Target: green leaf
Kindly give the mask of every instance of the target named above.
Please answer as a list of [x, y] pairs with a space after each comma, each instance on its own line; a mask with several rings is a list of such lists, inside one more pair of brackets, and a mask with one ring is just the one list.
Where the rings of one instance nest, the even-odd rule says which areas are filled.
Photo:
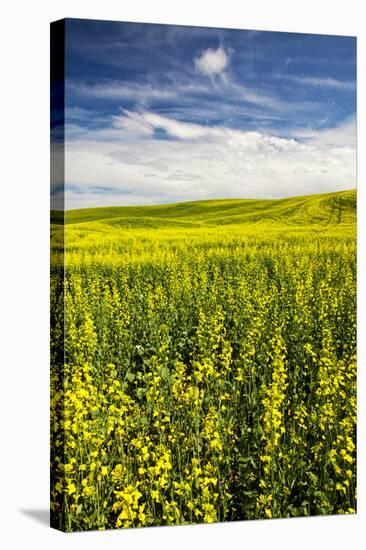
[[131, 383], [133, 382], [135, 378], [135, 374], [131, 372], [127, 372], [126, 377], [127, 380]]

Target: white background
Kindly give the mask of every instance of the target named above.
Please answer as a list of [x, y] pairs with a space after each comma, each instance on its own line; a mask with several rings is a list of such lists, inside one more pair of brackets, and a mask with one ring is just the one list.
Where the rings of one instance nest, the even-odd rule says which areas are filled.
[[[100, 0], [47, 2], [42, 0], [22, 3], [16, 0], [2, 4], [0, 39], [1, 43], [0, 117], [1, 139], [1, 187], [0, 234], [1, 238], [0, 277], [1, 346], [0, 413], [0, 543], [5, 549], [112, 548], [196, 548], [249, 547], [274, 549], [305, 548], [362, 548], [362, 532], [366, 533], [366, 455], [365, 451], [366, 391], [365, 361], [366, 321], [365, 264], [366, 182], [365, 157], [366, 65], [366, 26], [361, 1], [312, 0], [270, 1], [255, 0], [248, 2], [228, 0], [215, 4], [210, 0], [142, 0], [120, 1]], [[311, 518], [249, 522], [204, 526], [172, 527], [72, 534], [68, 535], [52, 530], [48, 526], [49, 386], [48, 347], [49, 321], [48, 313], [49, 211], [49, 22], [64, 17], [72, 17], [228, 27], [249, 29], [358, 35], [358, 107], [359, 309], [359, 344], [358, 348], [359, 382], [359, 504], [357, 516]]]

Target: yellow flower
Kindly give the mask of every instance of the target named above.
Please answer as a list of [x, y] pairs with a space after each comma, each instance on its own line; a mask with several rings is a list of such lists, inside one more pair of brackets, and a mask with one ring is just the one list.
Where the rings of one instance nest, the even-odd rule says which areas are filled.
[[76, 492], [76, 488], [74, 483], [69, 483], [67, 487], [67, 491], [68, 495], [71, 495]]

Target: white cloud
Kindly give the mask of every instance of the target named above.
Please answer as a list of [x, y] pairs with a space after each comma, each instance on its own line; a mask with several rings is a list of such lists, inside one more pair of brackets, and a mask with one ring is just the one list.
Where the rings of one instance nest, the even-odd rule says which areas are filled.
[[212, 76], [221, 73], [226, 69], [229, 64], [230, 58], [230, 53], [220, 46], [217, 50], [209, 48], [205, 50], [199, 57], [195, 58], [195, 66], [201, 73], [205, 75]]
[[[235, 130], [221, 126], [214, 127], [200, 124], [183, 122], [179, 120], [149, 112], [132, 112], [127, 110], [123, 110], [121, 115], [113, 117], [113, 129], [108, 131], [111, 137], [113, 134], [120, 139], [121, 135], [115, 132], [115, 129], [123, 129], [141, 136], [145, 134], [153, 135], [156, 129], [164, 130], [169, 137], [185, 140], [202, 140], [211, 141], [223, 139], [233, 139], [240, 140], [245, 136], [248, 142], [249, 136], [261, 136], [259, 132]], [[285, 140], [273, 137], [272, 140], [284, 142]], [[102, 130], [99, 132], [106, 132]]]
[[[289, 138], [275, 136], [268, 133], [242, 131], [220, 126], [214, 127], [184, 122], [149, 112], [133, 112], [125, 111], [113, 119], [112, 127], [93, 131], [72, 127], [72, 134], [67, 128], [66, 159], [66, 181], [73, 186], [66, 194], [67, 208], [73, 208], [103, 205], [146, 204], [225, 197], [260, 198], [283, 197], [353, 188], [356, 184], [355, 120], [349, 120], [337, 128], [320, 131], [298, 130]], [[171, 139], [157, 139], [154, 134], [157, 129], [163, 129]]]
[[356, 121], [354, 115], [344, 121], [342, 125], [334, 128], [329, 128], [320, 130], [304, 129], [293, 130], [291, 133], [293, 137], [304, 141], [308, 141], [323, 149], [327, 149], [331, 150], [332, 148], [347, 147], [352, 149], [356, 149], [356, 140], [357, 136], [356, 131]]
[[217, 135], [218, 129], [198, 124], [184, 122], [150, 112], [137, 113], [126, 110], [124, 110], [120, 116], [113, 117], [113, 126], [116, 128], [121, 128], [134, 131], [139, 134], [148, 134], [152, 135], [156, 129], [164, 130], [168, 136], [180, 139], [190, 139], [209, 138]]
[[195, 139], [202, 138], [206, 135], [207, 137], [207, 127], [197, 124], [183, 122], [151, 113], [145, 113], [143, 116], [146, 121], [154, 128], [159, 128], [164, 130], [169, 136], [184, 139]]

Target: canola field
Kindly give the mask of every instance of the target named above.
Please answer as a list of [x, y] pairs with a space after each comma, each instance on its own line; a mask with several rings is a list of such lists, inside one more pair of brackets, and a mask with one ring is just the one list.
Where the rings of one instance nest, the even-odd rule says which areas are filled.
[[[52, 225], [51, 308], [51, 525], [66, 531], [134, 527], [331, 514], [355, 513], [356, 503], [356, 192], [351, 191], [271, 201], [224, 200], [154, 206], [87, 209], [66, 212], [66, 225]], [[65, 228], [65, 256], [61, 248]]]

